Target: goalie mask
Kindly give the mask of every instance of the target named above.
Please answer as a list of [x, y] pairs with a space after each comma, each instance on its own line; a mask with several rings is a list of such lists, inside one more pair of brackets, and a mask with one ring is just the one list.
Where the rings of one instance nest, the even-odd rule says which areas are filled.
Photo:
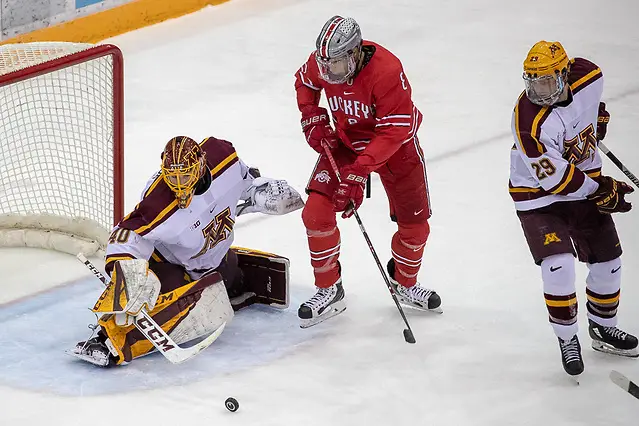
[[554, 42], [540, 41], [533, 46], [529, 52], [524, 62], [524, 71], [523, 78], [525, 82], [526, 95], [530, 101], [538, 105], [545, 106], [553, 105], [559, 99], [566, 88], [569, 62], [568, 57], [562, 45], [558, 42]]
[[344, 18], [340, 16], [334, 16], [326, 22], [319, 35], [316, 41], [316, 60], [321, 78], [331, 84], [342, 84], [355, 75], [361, 50], [362, 40], [361, 31], [359, 26], [353, 18]]
[[206, 169], [205, 153], [201, 149], [197, 142], [188, 137], [182, 136], [178, 136], [171, 139], [167, 144], [162, 155], [162, 165], [161, 170], [163, 179], [169, 188], [174, 192], [179, 208], [184, 208], [188, 207], [192, 200], [196, 186]]

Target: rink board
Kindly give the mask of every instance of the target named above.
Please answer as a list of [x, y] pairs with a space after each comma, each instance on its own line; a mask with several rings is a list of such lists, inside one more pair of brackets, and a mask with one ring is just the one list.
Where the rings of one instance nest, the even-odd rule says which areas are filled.
[[0, 44], [19, 43], [42, 41], [60, 41], [93, 43], [134, 30], [162, 22], [168, 19], [176, 18], [199, 10], [207, 6], [218, 5], [229, 0], [135, 0], [128, 3], [55, 25], [43, 28], [2, 41]]

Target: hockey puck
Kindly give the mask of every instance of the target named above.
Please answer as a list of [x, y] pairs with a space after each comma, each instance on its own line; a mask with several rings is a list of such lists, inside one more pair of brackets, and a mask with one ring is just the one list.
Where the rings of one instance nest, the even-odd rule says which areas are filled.
[[239, 409], [239, 405], [238, 401], [234, 398], [232, 397], [228, 397], [225, 402], [225, 406], [229, 411], [234, 412], [238, 410]]

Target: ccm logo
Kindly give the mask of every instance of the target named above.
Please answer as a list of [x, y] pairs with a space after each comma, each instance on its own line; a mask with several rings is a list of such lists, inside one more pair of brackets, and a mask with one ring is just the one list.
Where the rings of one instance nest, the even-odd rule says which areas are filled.
[[359, 183], [365, 184], [367, 180], [367, 178], [362, 176], [354, 175], [356, 174], [349, 174], [346, 179], [346, 180]]
[[160, 351], [165, 352], [175, 348], [170, 344], [169, 344], [168, 340], [162, 337], [162, 335], [156, 327], [152, 325], [144, 318], [139, 318], [136, 323], [141, 327], [143, 332], [149, 340], [155, 342], [158, 346]]
[[328, 121], [327, 115], [326, 114], [322, 114], [320, 115], [314, 116], [302, 121], [302, 126], [303, 128], [308, 126], [312, 124], [316, 124], [320, 122], [327, 121]]

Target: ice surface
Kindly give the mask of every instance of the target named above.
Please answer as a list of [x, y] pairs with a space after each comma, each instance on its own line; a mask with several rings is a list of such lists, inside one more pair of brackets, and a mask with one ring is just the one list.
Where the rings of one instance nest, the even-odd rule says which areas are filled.
[[[117, 371], [95, 370], [74, 362], [61, 353], [77, 340], [86, 337], [90, 306], [98, 293], [88, 281], [79, 282], [75, 258], [23, 251], [19, 257], [0, 250], [3, 302], [47, 287], [69, 281], [69, 285], [0, 307], [0, 424], [109, 425], [119, 424], [196, 425], [479, 425], [637, 425], [638, 403], [611, 383], [607, 376], [612, 368], [638, 380], [637, 360], [614, 358], [591, 351], [586, 330], [583, 264], [577, 270], [581, 333], [586, 371], [578, 387], [562, 371], [556, 340], [546, 318], [539, 271], [532, 262], [507, 190], [511, 110], [522, 88], [521, 64], [529, 47], [539, 39], [560, 40], [571, 56], [585, 56], [600, 65], [606, 77], [605, 96], [611, 116], [606, 143], [637, 175], [639, 160], [636, 136], [639, 119], [639, 27], [635, 26], [639, 10], [637, 2], [583, 0], [523, 2], [508, 1], [356, 0], [236, 0], [110, 40], [122, 47], [126, 60], [126, 207], [132, 209], [147, 178], [158, 168], [158, 151], [171, 136], [184, 133], [198, 139], [211, 135], [231, 140], [247, 163], [260, 167], [264, 175], [284, 178], [302, 190], [317, 157], [301, 137], [292, 76], [307, 57], [325, 20], [337, 13], [357, 18], [365, 36], [386, 46], [401, 58], [425, 120], [419, 133], [427, 158], [433, 210], [432, 230], [419, 279], [442, 294], [444, 315], [407, 312], [418, 343], [409, 346], [402, 338], [402, 323], [354, 221], [341, 221], [343, 277], [349, 308], [341, 315], [304, 333], [294, 327], [296, 303], [312, 294], [312, 274], [299, 212], [283, 217], [244, 217], [237, 221], [236, 244], [275, 252], [290, 257], [293, 303], [288, 312], [249, 311], [237, 317], [229, 331], [199, 358], [177, 367], [154, 355]], [[639, 333], [639, 230], [636, 211], [615, 217], [626, 253], [619, 324], [630, 332]], [[390, 256], [389, 241], [394, 228], [387, 216], [387, 203], [379, 180], [373, 179], [373, 199], [366, 200], [360, 212], [382, 260]], [[242, 406], [236, 414], [225, 411], [224, 399], [234, 395]], [[605, 158], [603, 170], [619, 179], [624, 176]], [[46, 274], [30, 271], [40, 265], [43, 255]], [[255, 339], [252, 345], [232, 333]]]

